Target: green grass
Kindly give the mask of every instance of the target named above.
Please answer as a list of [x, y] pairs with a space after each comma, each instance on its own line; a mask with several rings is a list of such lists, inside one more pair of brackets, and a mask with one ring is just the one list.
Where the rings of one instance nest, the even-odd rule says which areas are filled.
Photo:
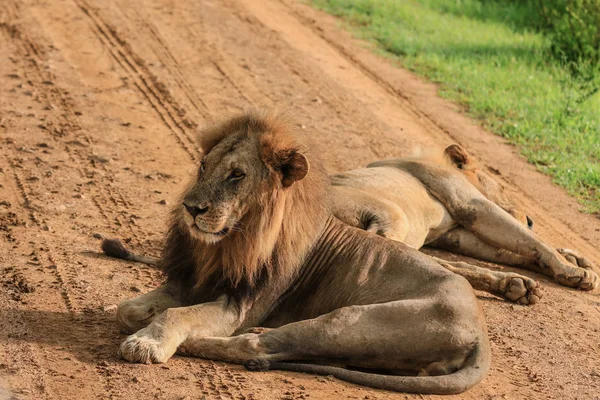
[[386, 55], [396, 58], [403, 66], [441, 84], [440, 95], [465, 105], [470, 115], [480, 120], [487, 129], [505, 137], [520, 148], [524, 156], [542, 171], [551, 175], [554, 181], [580, 200], [587, 212], [600, 213], [600, 93], [590, 96], [590, 85], [573, 76], [569, 69], [549, 56], [549, 41], [541, 34], [534, 31], [535, 10], [525, 1], [495, 0], [313, 0], [313, 5], [345, 20], [356, 34], [377, 44]]

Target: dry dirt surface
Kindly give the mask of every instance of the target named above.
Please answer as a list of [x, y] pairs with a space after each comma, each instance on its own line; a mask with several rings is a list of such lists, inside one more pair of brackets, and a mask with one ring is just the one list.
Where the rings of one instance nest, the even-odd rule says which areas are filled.
[[[436, 397], [404, 395], [363, 388], [326, 377], [277, 372], [249, 373], [237, 365], [177, 357], [162, 365], [130, 365], [117, 358], [117, 347], [124, 338], [114, 322], [116, 303], [157, 286], [162, 277], [147, 266], [111, 260], [98, 253], [99, 237], [126, 238], [130, 246], [154, 255], [159, 251], [168, 211], [199, 158], [194, 132], [214, 118], [251, 106], [274, 106], [293, 110], [333, 172], [358, 167], [377, 159], [410, 155], [416, 150], [458, 142], [476, 155], [499, 181], [503, 182], [535, 219], [537, 232], [553, 245], [575, 248], [599, 265], [600, 220], [578, 212], [578, 204], [517, 156], [514, 149], [461, 115], [456, 107], [436, 97], [434, 87], [380, 59], [337, 27], [337, 21], [293, 0], [186, 0], [1, 0], [0, 13], [0, 399], [392, 399]], [[479, 297], [487, 315], [494, 359], [490, 373], [481, 384], [457, 399], [600, 399], [600, 300], [599, 295], [568, 290], [536, 275], [545, 287], [545, 297], [536, 307], [518, 307], [485, 295]]]

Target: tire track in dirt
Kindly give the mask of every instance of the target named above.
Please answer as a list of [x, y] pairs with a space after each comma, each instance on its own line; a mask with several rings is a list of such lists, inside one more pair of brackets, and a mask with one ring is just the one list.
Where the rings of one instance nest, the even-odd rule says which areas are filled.
[[[61, 257], [56, 255], [55, 246], [50, 244], [51, 230], [36, 209], [33, 192], [22, 175], [36, 176], [35, 167], [31, 169], [23, 159], [17, 158], [9, 162], [15, 186], [20, 194], [22, 203], [33, 225], [29, 229], [37, 230], [40, 234], [30, 236], [29, 243], [39, 250], [32, 253], [37, 265], [49, 265], [45, 268], [50, 270], [58, 286], [58, 290], [68, 314], [68, 323], [72, 325], [75, 332], [81, 329], [83, 307], [74, 300], [75, 277], [79, 274], [73, 263], [60, 261]], [[54, 85], [55, 79], [49, 69], [42, 67], [47, 64], [44, 50], [15, 25], [10, 25], [8, 40], [15, 44], [16, 56], [24, 61], [25, 68], [21, 68], [20, 72], [31, 87], [35, 89], [40, 102], [49, 103], [48, 110], [57, 107], [61, 113], [54, 113], [40, 128], [51, 132], [55, 135], [67, 139], [72, 136], [74, 141], [81, 140], [92, 145], [92, 141], [78, 124], [68, 117], [76, 115], [70, 104], [70, 100]], [[56, 372], [42, 366], [43, 350], [40, 358], [40, 349], [35, 349], [31, 343], [16, 343], [17, 348], [25, 348], [31, 355], [31, 363], [41, 376], [37, 384], [41, 391], [35, 398], [51, 398], [42, 377]], [[15, 3], [8, 3], [4, 10], [5, 14], [2, 19], [10, 21], [21, 20], [20, 6]], [[21, 320], [23, 326], [30, 326], [34, 330], [39, 321], [29, 319]], [[51, 327], [46, 324], [41, 327], [41, 331], [49, 328], [60, 331], [66, 321], [61, 321], [58, 326]], [[100, 214], [106, 216], [105, 208], [95, 201]], [[87, 163], [86, 156], [74, 157], [79, 160], [79, 165]], [[85, 171], [80, 168], [76, 168], [79, 175], [85, 177]], [[71, 160], [74, 154], [79, 155], [77, 151], [69, 151], [66, 145]], [[108, 380], [104, 376], [105, 386], [110, 387]], [[119, 204], [112, 195], [109, 196], [118, 206]], [[18, 153], [18, 149], [14, 148], [12, 153]]]
[[233, 374], [229, 368], [223, 364], [219, 365], [215, 362], [207, 359], [208, 369], [205, 373], [209, 381], [208, 386], [212, 392], [211, 395], [223, 397], [238, 400], [245, 400], [249, 398], [243, 393], [243, 389], [239, 383], [235, 379]]
[[[230, 62], [224, 52], [224, 48], [221, 44], [222, 40], [212, 31], [203, 29], [204, 23], [204, 16], [200, 15], [201, 19], [186, 28], [192, 40], [200, 52], [209, 54], [208, 61], [224, 81], [225, 85], [234, 89], [239, 97], [249, 105], [256, 106], [265, 106], [273, 104], [273, 100], [268, 93], [260, 91], [246, 79], [238, 66]], [[196, 90], [189, 84], [177, 58], [171, 51], [150, 17], [142, 14], [134, 4], [118, 2], [117, 5], [127, 17], [128, 21], [134, 24], [142, 32], [146, 33], [155, 39], [149, 44], [158, 60], [166, 66], [169, 73], [190, 102], [201, 114], [205, 121], [211, 121], [213, 117], [205, 111], [210, 111], [214, 116], [215, 110], [208, 102], [203, 100]], [[197, 102], [202, 104], [203, 110], [198, 107]]]
[[138, 90], [146, 99], [179, 144], [189, 156], [193, 162], [199, 159], [200, 150], [188, 130], [196, 124], [181, 118], [183, 112], [170, 98], [163, 88], [161, 89], [153, 76], [149, 74], [142, 59], [136, 55], [126, 41], [119, 37], [115, 29], [103, 20], [99, 13], [82, 0], [73, 0], [93, 24], [98, 38], [107, 49], [115, 60], [129, 76]]
[[[29, 68], [23, 72], [35, 88], [39, 89], [39, 94], [49, 106], [58, 104], [62, 112], [59, 114], [57, 123], [58, 127], [53, 127], [53, 120], [40, 125], [40, 128], [51, 131], [60, 136], [71, 134], [77, 135], [66, 143], [66, 149], [70, 156], [77, 155], [79, 160], [77, 169], [81, 177], [86, 177], [86, 172], [81, 169], [78, 165], [85, 164], [86, 160], [77, 150], [73, 151], [69, 151], [69, 143], [82, 143], [78, 141], [82, 139], [85, 145], [92, 145], [93, 141], [72, 117], [76, 117], [76, 113], [70, 105], [70, 101], [53, 83], [55, 78], [50, 71], [41, 67], [46, 63], [43, 56], [44, 52], [31, 40], [26, 37], [24, 33], [20, 32], [11, 39], [16, 39], [21, 45], [22, 52], [18, 55], [28, 61]], [[98, 202], [98, 195], [93, 195], [94, 201], [101, 215], [105, 216], [105, 223], [109, 225], [109, 219], [107, 216], [107, 211], [101, 204], [107, 203], [103, 200]], [[6, 9], [10, 18], [17, 19], [19, 10], [15, 3], [10, 2]], [[118, 206], [113, 194], [110, 185], [106, 185], [109, 193], [108, 199]], [[30, 57], [28, 49], [33, 52], [34, 58]]]
[[[181, 69], [179, 63], [165, 43], [155, 26], [150, 21], [144, 20], [141, 24], [142, 29], [152, 37], [157, 46], [153, 46], [155, 52], [160, 60], [164, 62], [178, 86], [192, 105], [204, 120], [212, 120], [211, 110], [206, 103], [190, 85], [185, 78]], [[196, 126], [195, 122], [185, 122], [189, 126]], [[139, 11], [136, 9], [133, 11], [137, 13], [139, 19]]]
[[[112, 225], [111, 221], [126, 228], [137, 244], [140, 242], [137, 229], [133, 227], [131, 213], [128, 217], [129, 205], [121, 192], [115, 190], [111, 182], [114, 182], [114, 176], [102, 161], [98, 161], [95, 156], [80, 152], [79, 145], [73, 145], [74, 150], [68, 151], [69, 143], [78, 143], [82, 140], [86, 146], [92, 146], [94, 142], [81, 126], [75, 121], [76, 112], [70, 104], [71, 100], [59, 89], [53, 84], [47, 84], [56, 81], [56, 77], [46, 68], [41, 67], [48, 63], [44, 58], [44, 51], [33, 41], [21, 33], [17, 36], [22, 44], [23, 51], [20, 55], [25, 59], [29, 59], [31, 68], [24, 72], [29, 79], [39, 91], [39, 95], [49, 104], [58, 105], [61, 110], [57, 123], [58, 127], [52, 128], [52, 119], [47, 125], [43, 125], [44, 129], [53, 129], [61, 136], [75, 135], [67, 144], [67, 150], [71, 157], [75, 156], [79, 159], [76, 165], [81, 177], [88, 177], [87, 173], [79, 167], [91, 161], [94, 168], [98, 167], [105, 172], [108, 183], [102, 185], [103, 190], [92, 191], [91, 186], [86, 186], [88, 193], [92, 198], [95, 205], [104, 218], [107, 228]], [[113, 204], [118, 211], [110, 212], [106, 206], [107, 200]], [[31, 49], [34, 55], [34, 59], [29, 56], [27, 49]], [[108, 215], [112, 213], [112, 220]], [[17, 14], [12, 16], [16, 18]]]
[[[64, 267], [57, 263], [44, 236], [40, 236], [41, 245], [48, 250], [46, 256], [52, 270], [60, 286], [60, 292], [66, 307], [71, 316], [74, 318], [77, 312], [68, 286], [64, 277], [66, 272]], [[17, 167], [15, 164], [11, 163], [12, 170], [16, 186], [18, 187], [24, 204], [28, 208], [30, 221], [31, 220], [39, 230], [44, 230], [44, 227], [36, 213], [31, 207], [31, 203], [28, 188], [24, 185], [23, 180], [17, 172]]]
[[[4, 342], [17, 350], [13, 352], [6, 348], [0, 350], [0, 359], [5, 362], [0, 364], [0, 377], [6, 374], [22, 374], [25, 381], [19, 386], [17, 394], [34, 395], [41, 399], [46, 398], [45, 391], [45, 378], [47, 371], [42, 365], [40, 358], [36, 353], [30, 343], [23, 343], [18, 340], [27, 335], [26, 322], [19, 311], [23, 306], [21, 292], [25, 290], [31, 292], [33, 287], [27, 278], [22, 275], [22, 269], [15, 266], [11, 266], [7, 254], [21, 247], [23, 242], [19, 236], [14, 230], [20, 221], [17, 215], [14, 222], [10, 228], [3, 219], [2, 229], [10, 240], [11, 250], [4, 252], [0, 255], [0, 265], [2, 269], [0, 297], [0, 319], [3, 323], [1, 335]], [[3, 200], [10, 204], [10, 208], [15, 209], [21, 202], [26, 208], [28, 195], [24, 192], [18, 176], [15, 170], [7, 171], [1, 168], [3, 172], [0, 186], [3, 192]], [[30, 209], [25, 213], [32, 224], [37, 225], [39, 221], [36, 214]], [[0, 157], [2, 166], [11, 164], [3, 145]], [[20, 278], [19, 287], [15, 287], [10, 277], [11, 273]], [[0, 25], [0, 41], [4, 36], [3, 28]], [[12, 284], [14, 290], [7, 289], [7, 283]], [[26, 371], [21, 368], [24, 364], [29, 366]], [[4, 393], [0, 385], [0, 399]], [[0, 213], [3, 218], [5, 213]]]
[[[16, 161], [14, 160], [8, 163], [11, 169], [16, 186], [19, 190], [23, 203], [27, 209], [29, 218], [40, 231], [44, 229], [43, 223], [33, 208], [31, 199], [29, 194], [30, 190], [24, 182], [18, 170], [26, 167], [22, 165], [16, 165]], [[75, 315], [75, 310], [71, 294], [69, 289], [65, 282], [65, 273], [64, 268], [57, 263], [52, 253], [49, 249], [48, 244], [43, 236], [40, 238], [43, 246], [48, 249], [47, 258], [51, 265], [55, 265], [54, 272], [56, 278], [60, 285], [60, 290], [66, 307], [69, 313], [73, 316]], [[2, 29], [7, 39], [16, 39], [25, 50], [31, 50], [38, 58], [40, 53], [39, 49], [31, 42], [24, 38], [22, 34], [14, 26], [11, 29]], [[17, 18], [18, 8], [10, 2], [5, 9], [6, 15], [2, 18], [6, 21], [12, 20]], [[5, 159], [9, 160], [9, 156], [5, 155]], [[37, 66], [37, 61], [33, 63]]]

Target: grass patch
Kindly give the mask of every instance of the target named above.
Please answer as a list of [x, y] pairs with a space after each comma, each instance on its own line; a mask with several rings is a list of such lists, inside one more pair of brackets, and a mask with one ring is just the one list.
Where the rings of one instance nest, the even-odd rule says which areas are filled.
[[[479, 119], [486, 128], [505, 137], [520, 148], [523, 155], [542, 171], [551, 175], [554, 181], [580, 200], [587, 212], [600, 212], [600, 93], [594, 92], [600, 81], [600, 73], [590, 73], [591, 65], [583, 63], [575, 66], [558, 62], [550, 56], [551, 43], [547, 37], [535, 31], [536, 10], [530, 2], [498, 0], [312, 0], [313, 5], [347, 21], [353, 31], [361, 37], [374, 42], [388, 55], [399, 60], [402, 65], [441, 85], [440, 95], [466, 106], [471, 116]], [[585, 74], [572, 73], [579, 68], [586, 68]]]

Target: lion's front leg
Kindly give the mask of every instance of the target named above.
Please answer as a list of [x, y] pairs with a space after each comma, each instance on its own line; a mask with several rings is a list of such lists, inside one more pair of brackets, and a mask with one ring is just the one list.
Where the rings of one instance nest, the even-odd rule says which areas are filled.
[[133, 333], [151, 324], [155, 318], [169, 308], [178, 307], [182, 305], [178, 295], [179, 289], [177, 285], [171, 283], [167, 283], [151, 291], [136, 298], [124, 301], [118, 305], [116, 318], [122, 332], [127, 333]]
[[440, 265], [453, 272], [466, 278], [474, 289], [485, 291], [513, 302], [525, 305], [532, 305], [538, 303], [542, 295], [541, 287], [535, 280], [515, 273], [496, 271], [486, 269], [463, 262], [452, 262], [433, 257]]
[[155, 319], [151, 324], [131, 335], [123, 342], [120, 348], [120, 356], [129, 362], [148, 363], [162, 363], [171, 358], [181, 344], [193, 334], [194, 337], [225, 336], [230, 336], [239, 325], [239, 313], [236, 307], [227, 303], [225, 298], [221, 298], [219, 301], [186, 307], [168, 309]]

